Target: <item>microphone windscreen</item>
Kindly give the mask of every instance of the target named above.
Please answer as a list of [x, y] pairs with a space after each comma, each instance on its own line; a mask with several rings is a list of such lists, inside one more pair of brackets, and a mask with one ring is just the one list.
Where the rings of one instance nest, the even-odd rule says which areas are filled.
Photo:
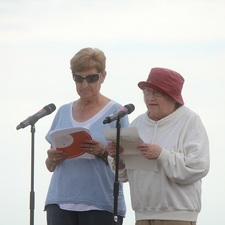
[[47, 115], [50, 114], [55, 111], [56, 107], [53, 103], [50, 104], [44, 107], [45, 111], [46, 109]]
[[135, 107], [133, 104], [129, 104], [124, 106], [126, 109], [127, 107], [128, 113], [128, 114], [132, 113], [134, 111]]

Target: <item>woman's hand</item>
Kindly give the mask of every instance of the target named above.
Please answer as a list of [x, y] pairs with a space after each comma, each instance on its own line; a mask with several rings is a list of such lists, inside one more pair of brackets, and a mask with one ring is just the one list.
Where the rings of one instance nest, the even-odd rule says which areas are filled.
[[94, 154], [93, 155], [101, 157], [107, 164], [108, 162], [108, 153], [107, 149], [101, 142], [94, 140], [86, 140], [81, 146], [81, 148], [84, 152], [85, 151], [90, 154]]
[[[112, 141], [110, 142], [109, 142], [107, 147], [109, 155], [114, 158], [116, 157], [116, 143]], [[120, 146], [119, 151], [119, 157], [123, 158], [122, 157], [121, 154], [123, 152], [123, 148], [124, 147]]]
[[52, 172], [53, 172], [57, 164], [61, 163], [63, 161], [67, 158], [67, 154], [65, 152], [56, 150], [51, 148], [51, 149], [48, 150], [47, 153], [48, 156], [46, 160], [46, 165], [49, 171]]
[[106, 149], [106, 148], [101, 142], [94, 140], [87, 140], [82, 144], [80, 145], [81, 149], [86, 152], [90, 154], [96, 155], [97, 156], [101, 156], [105, 153]]
[[[107, 148], [108, 152], [111, 157], [115, 159], [116, 157], [116, 143], [114, 142], [109, 142]], [[124, 150], [122, 146], [120, 146], [119, 149], [119, 169], [123, 169], [125, 166], [125, 165], [124, 161], [122, 157], [122, 153]]]
[[142, 143], [140, 144], [139, 144], [137, 148], [139, 149], [137, 150], [140, 150], [144, 157], [148, 159], [157, 159], [159, 156], [162, 150], [163, 149], [159, 146], [155, 144], [152, 144]]

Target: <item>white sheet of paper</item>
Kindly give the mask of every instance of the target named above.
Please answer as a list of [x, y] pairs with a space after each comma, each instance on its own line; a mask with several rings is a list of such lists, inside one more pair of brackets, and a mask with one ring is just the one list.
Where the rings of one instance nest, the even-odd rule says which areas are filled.
[[157, 160], [150, 160], [142, 156], [142, 155], [133, 154], [131, 155], [124, 155], [123, 158], [125, 162], [126, 169], [144, 170], [157, 172], [158, 170]]
[[[149, 160], [142, 156], [141, 152], [137, 150], [137, 145], [144, 141], [139, 137], [138, 131], [136, 127], [129, 127], [127, 128], [121, 128], [120, 131], [120, 145], [124, 148], [123, 157], [125, 161], [126, 168], [129, 169], [145, 170], [154, 171], [158, 171], [157, 160]], [[109, 128], [104, 130], [104, 135], [107, 140], [116, 142], [117, 130], [116, 128]]]

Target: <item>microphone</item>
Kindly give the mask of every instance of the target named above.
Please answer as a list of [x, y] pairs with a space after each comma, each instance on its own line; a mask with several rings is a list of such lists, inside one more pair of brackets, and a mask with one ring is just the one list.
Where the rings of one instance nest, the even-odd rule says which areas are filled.
[[135, 107], [133, 104], [130, 104], [126, 105], [104, 119], [103, 124], [110, 123], [119, 118], [121, 118], [128, 114], [132, 113], [134, 111]]
[[38, 111], [38, 112], [33, 115], [29, 117], [25, 120], [20, 123], [16, 128], [18, 130], [22, 128], [24, 128], [28, 126], [28, 125], [32, 125], [34, 124], [40, 119], [45, 116], [51, 114], [54, 110], [55, 112], [56, 106], [52, 103], [48, 105], [47, 105], [42, 109]]

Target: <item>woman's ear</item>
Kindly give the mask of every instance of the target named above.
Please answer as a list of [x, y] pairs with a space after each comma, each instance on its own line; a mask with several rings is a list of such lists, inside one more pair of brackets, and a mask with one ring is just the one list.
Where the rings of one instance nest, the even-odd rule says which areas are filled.
[[101, 75], [101, 83], [103, 83], [106, 77], [107, 73], [106, 71], [103, 71]]

